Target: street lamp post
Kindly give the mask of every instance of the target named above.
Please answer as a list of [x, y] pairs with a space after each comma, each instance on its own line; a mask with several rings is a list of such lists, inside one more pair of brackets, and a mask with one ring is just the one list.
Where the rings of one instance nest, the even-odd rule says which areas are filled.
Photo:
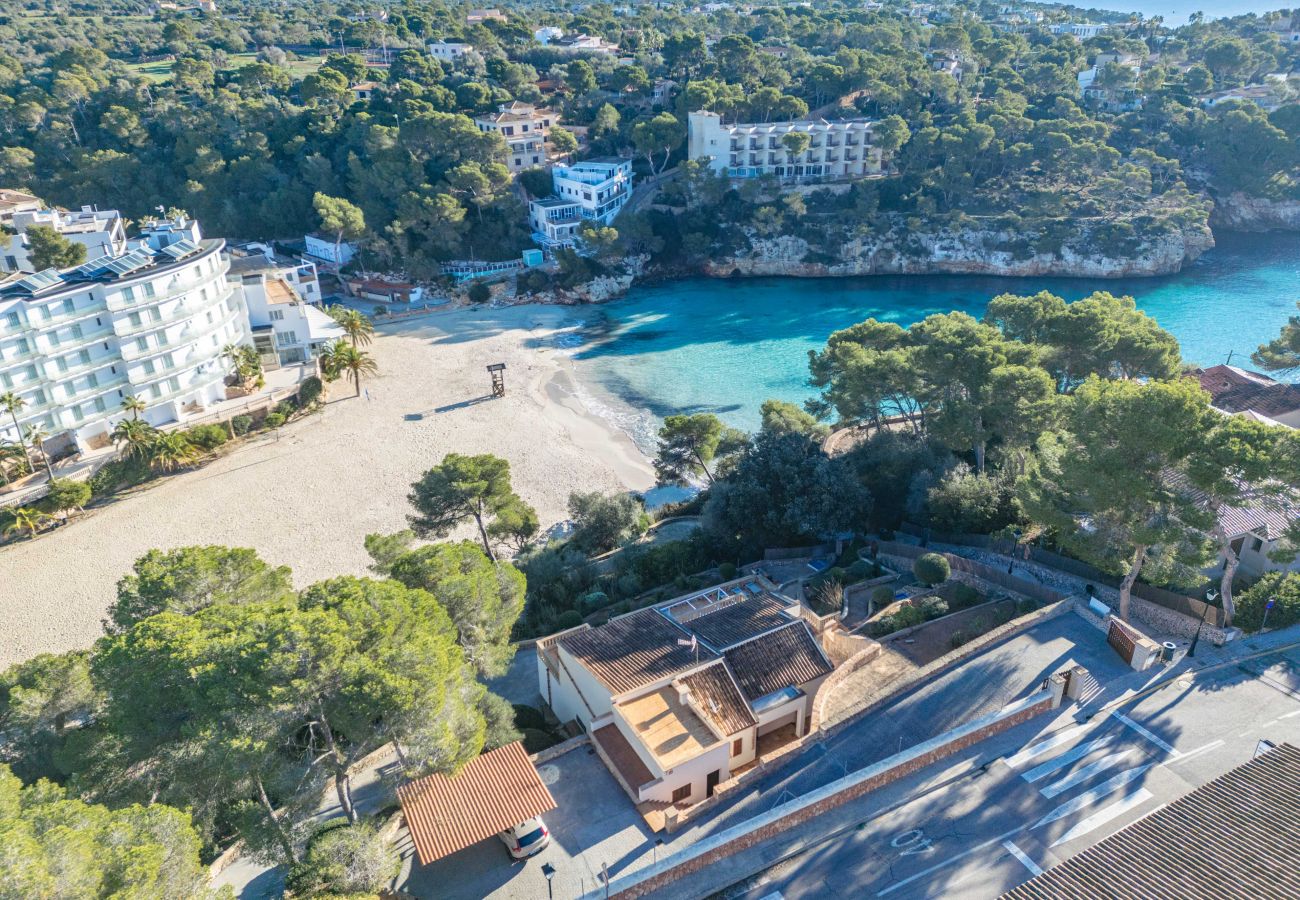
[[1187, 654], [1189, 658], [1194, 658], [1196, 650], [1204, 623], [1213, 602], [1218, 596], [1218, 591], [1211, 590], [1206, 593], [1207, 605], [1203, 612], [1196, 632]]
[[1265, 610], [1261, 624], [1260, 631], [1261, 633], [1265, 631], [1269, 612], [1274, 607], [1275, 600], [1271, 598], [1266, 602]]
[[541, 870], [546, 879], [548, 887], [548, 898], [553, 898], [553, 891], [552, 880], [556, 872], [555, 867], [548, 862], [541, 867]]

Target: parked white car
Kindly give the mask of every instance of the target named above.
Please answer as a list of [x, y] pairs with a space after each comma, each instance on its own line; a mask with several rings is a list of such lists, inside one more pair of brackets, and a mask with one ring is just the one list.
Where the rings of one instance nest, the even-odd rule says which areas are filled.
[[549, 845], [551, 838], [549, 830], [540, 817], [535, 817], [499, 833], [499, 837], [507, 847], [512, 857], [516, 859], [523, 859], [535, 855]]

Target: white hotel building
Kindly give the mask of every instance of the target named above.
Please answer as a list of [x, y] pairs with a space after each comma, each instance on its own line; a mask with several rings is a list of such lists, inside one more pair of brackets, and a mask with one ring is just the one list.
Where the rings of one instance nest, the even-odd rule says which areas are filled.
[[[841, 180], [880, 175], [883, 170], [881, 149], [871, 146], [872, 120], [864, 118], [741, 124], [724, 124], [720, 115], [706, 111], [689, 113], [688, 157], [693, 160], [708, 160], [712, 171], [733, 178], [750, 178], [772, 175], [786, 181], [808, 182]], [[789, 153], [782, 139], [784, 135], [795, 132], [807, 133], [811, 139], [808, 149], [799, 155]]]
[[[222, 256], [223, 240], [202, 240], [196, 221], [149, 222], [125, 253], [102, 256], [70, 270], [53, 269], [0, 282], [0, 393], [13, 391], [26, 402], [18, 414], [19, 426], [38, 426], [56, 439], [61, 437], [83, 450], [104, 445], [114, 424], [127, 415], [119, 408], [126, 397], [138, 397], [148, 405], [142, 417], [155, 426], [177, 421], [227, 397], [224, 381], [228, 368], [221, 348], [249, 341], [249, 324], [243, 300], [227, 280], [228, 261]], [[0, 420], [0, 440], [17, 440], [10, 418]]]
[[533, 239], [541, 246], [549, 250], [559, 246], [575, 246], [579, 227], [584, 220], [603, 225], [610, 225], [630, 198], [632, 189], [632, 161], [620, 158], [609, 157], [583, 161], [569, 166], [558, 165], [552, 168], [553, 196], [531, 201], [529, 207], [529, 219]]

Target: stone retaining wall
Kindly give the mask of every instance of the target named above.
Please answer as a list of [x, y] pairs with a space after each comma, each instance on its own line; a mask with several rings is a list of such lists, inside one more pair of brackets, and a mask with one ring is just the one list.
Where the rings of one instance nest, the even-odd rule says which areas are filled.
[[923, 769], [931, 764], [1014, 727], [1054, 708], [1059, 701], [1059, 690], [1047, 689], [1003, 709], [846, 776], [745, 822], [704, 839], [648, 868], [614, 879], [608, 888], [590, 892], [584, 900], [606, 897], [628, 900], [645, 896], [715, 864], [722, 857], [734, 855], [783, 834], [851, 801]]

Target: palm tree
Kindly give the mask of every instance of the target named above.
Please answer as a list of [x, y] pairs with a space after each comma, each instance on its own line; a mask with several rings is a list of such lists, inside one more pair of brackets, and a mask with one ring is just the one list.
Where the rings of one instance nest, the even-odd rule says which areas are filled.
[[33, 507], [18, 507], [8, 511], [12, 521], [5, 529], [4, 534], [8, 536], [21, 534], [26, 532], [32, 539], [38, 534], [41, 526], [54, 518], [48, 514]]
[[18, 470], [17, 477], [27, 474], [24, 461], [25, 455], [25, 448], [20, 448], [18, 444], [8, 443], [0, 443], [0, 483], [8, 484], [15, 476], [10, 474], [10, 462], [16, 462]]
[[370, 318], [357, 310], [338, 305], [334, 305], [327, 310], [328, 314], [340, 325], [350, 339], [353, 347], [369, 345], [373, 339], [374, 327]]
[[151, 466], [161, 472], [170, 472], [194, 462], [198, 455], [196, 449], [181, 432], [159, 432], [149, 446], [148, 452]]
[[145, 402], [136, 396], [132, 395], [125, 398], [121, 404], [121, 409], [125, 412], [131, 412], [133, 420], [138, 421], [140, 413], [144, 412], [146, 408]]
[[154, 441], [157, 431], [146, 422], [133, 419], [129, 420], [125, 419], [118, 422], [111, 435], [114, 443], [120, 446], [123, 457], [137, 457], [144, 458], [148, 453], [148, 449]]
[[34, 471], [32, 461], [21, 433], [17, 418], [17, 412], [21, 411], [26, 405], [26, 401], [15, 393], [10, 391], [0, 395], [0, 404], [10, 415], [13, 422], [15, 432], [19, 438], [19, 444], [22, 449], [28, 471]]
[[348, 379], [353, 381], [355, 386], [355, 396], [359, 396], [361, 391], [361, 375], [372, 376], [378, 374], [378, 365], [369, 354], [350, 345], [340, 339], [328, 347], [322, 357], [327, 373], [333, 373], [334, 377], [346, 373]]
[[47, 475], [52, 482], [55, 478], [48, 454], [43, 445], [49, 434], [38, 425], [29, 425], [26, 429], [26, 443], [31, 447], [40, 451], [41, 458], [47, 471]]

